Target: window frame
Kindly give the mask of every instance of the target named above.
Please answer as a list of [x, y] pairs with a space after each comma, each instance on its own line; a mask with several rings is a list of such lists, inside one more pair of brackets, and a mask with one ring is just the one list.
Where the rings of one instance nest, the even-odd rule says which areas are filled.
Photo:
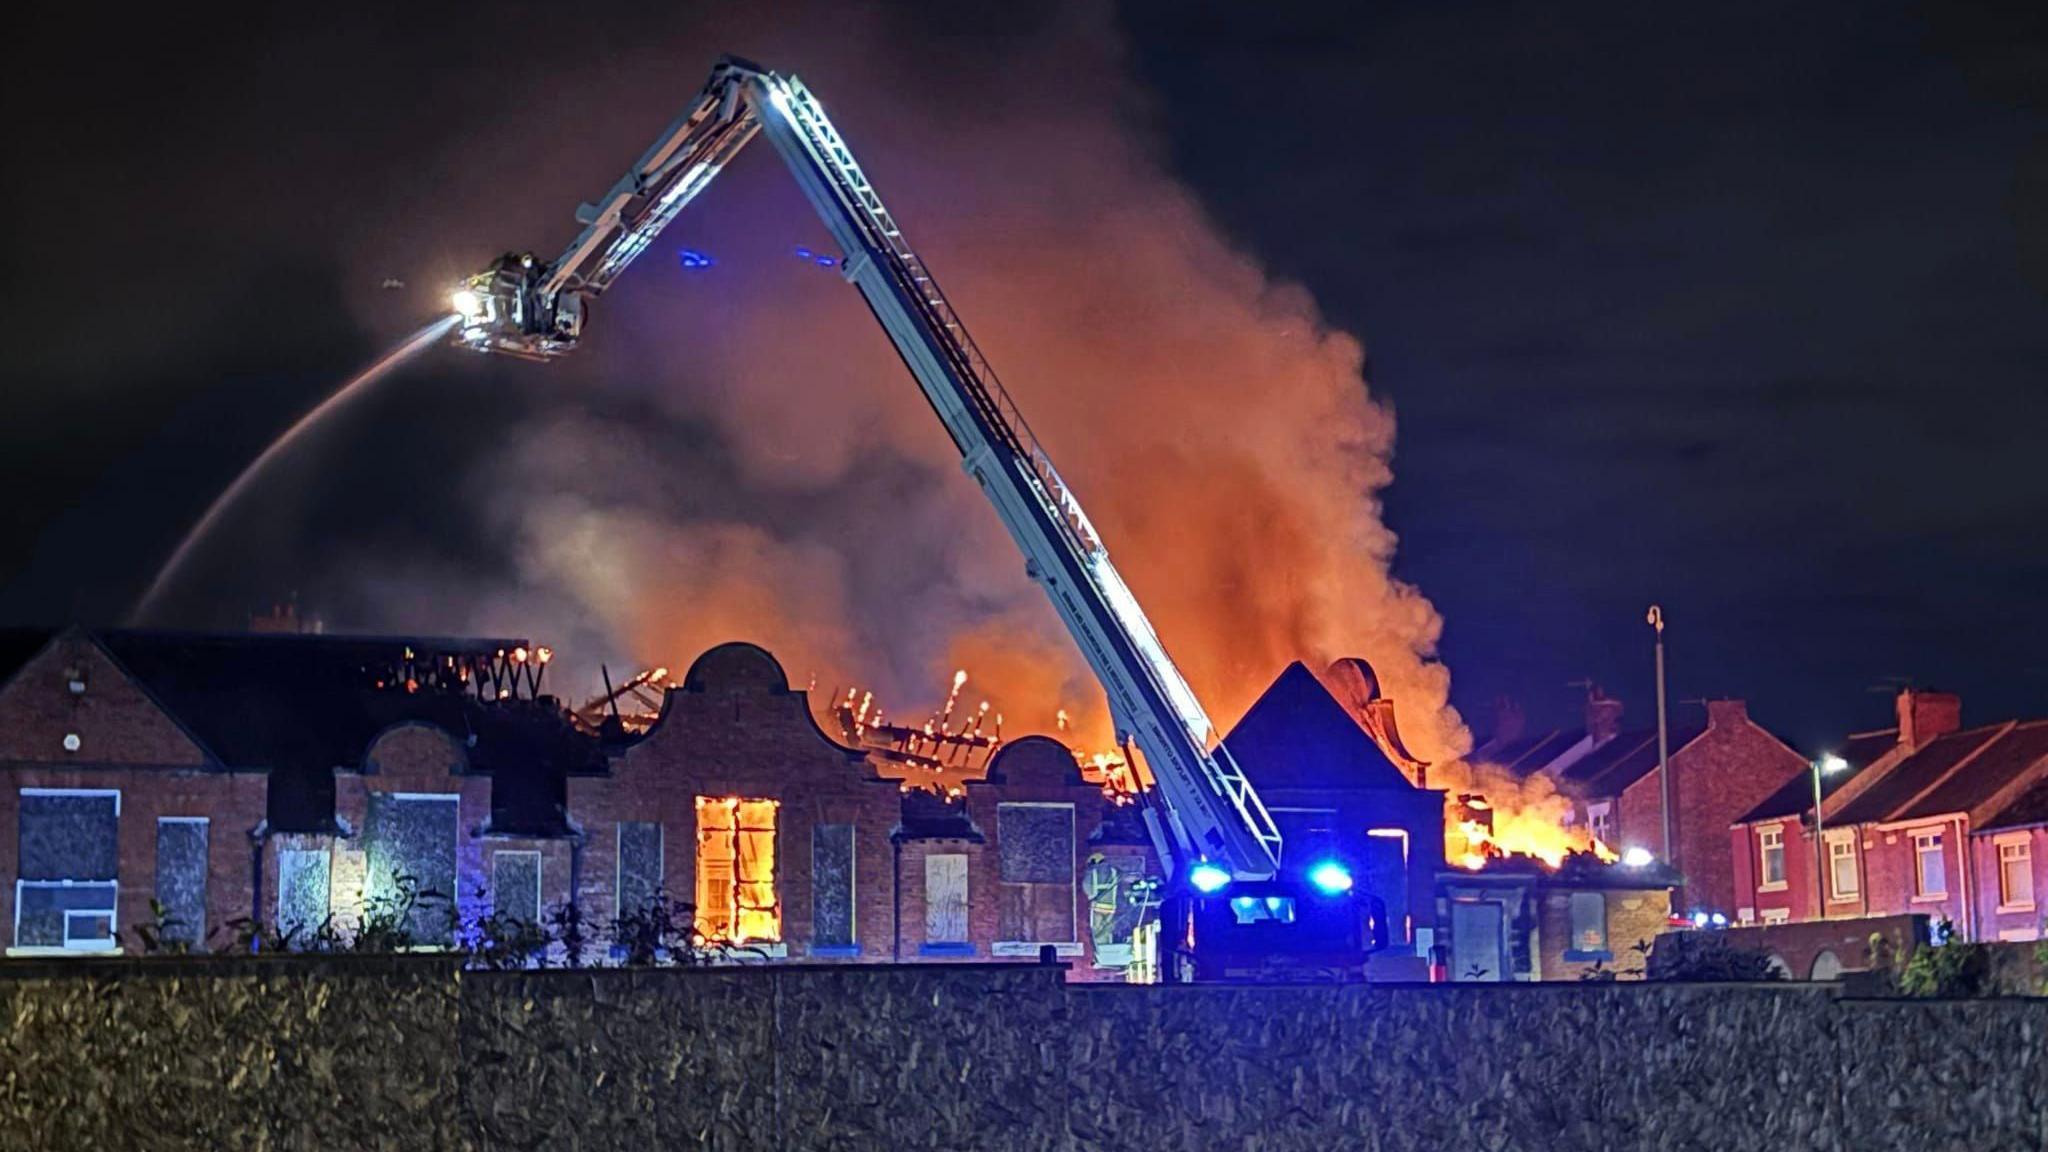
[[[1946, 878], [1946, 861], [1944, 847], [1944, 828], [1916, 830], [1910, 833], [1915, 863], [1914, 901], [1937, 901], [1947, 899]], [[1927, 887], [1927, 858], [1932, 855], [1940, 871], [1941, 886], [1938, 890]]]
[[[1613, 956], [1611, 949], [1609, 911], [1605, 894], [1595, 889], [1569, 892], [1566, 907], [1568, 938], [1563, 954], [1564, 960], [1578, 962], [1611, 960]], [[1598, 903], [1599, 947], [1589, 948], [1582, 946], [1579, 928], [1579, 908], [1588, 902], [1587, 898]]]
[[[1825, 854], [1828, 865], [1828, 890], [1830, 902], [1840, 903], [1853, 902], [1861, 897], [1861, 871], [1856, 832], [1853, 828], [1839, 831], [1829, 830], [1825, 835], [1826, 850]], [[1841, 888], [1839, 863], [1845, 860], [1848, 864], [1851, 887]], [[1844, 848], [1845, 852], [1838, 852], [1836, 848]]]
[[[927, 853], [924, 858], [924, 898], [925, 902], [924, 937], [920, 947], [921, 955], [972, 955], [976, 952], [973, 937], [971, 881], [973, 866], [970, 854], [964, 851]], [[958, 859], [960, 875], [960, 935], [958, 939], [939, 939], [932, 936], [932, 909], [934, 905], [932, 880], [933, 862], [944, 859]]]
[[[692, 811], [693, 833], [690, 847], [692, 867], [691, 886], [695, 903], [692, 931], [708, 940], [717, 940], [773, 959], [786, 957], [791, 930], [788, 902], [783, 899], [790, 865], [785, 856], [789, 845], [784, 835], [786, 807], [783, 797], [755, 795], [714, 796], [696, 793]], [[709, 805], [725, 805], [728, 800], [733, 811], [731, 837], [733, 872], [729, 882], [731, 922], [724, 935], [716, 938], [704, 930], [703, 908], [705, 827], [697, 814]], [[742, 909], [739, 899], [741, 880], [741, 838], [745, 833], [769, 833], [771, 857], [767, 882], [773, 898], [774, 939], [737, 938]], [[738, 810], [749, 805], [767, 805], [771, 812], [768, 828], [742, 824]], [[666, 876], [666, 833], [663, 829], [663, 875]]]
[[544, 884], [543, 880], [544, 866], [543, 853], [536, 849], [494, 849], [490, 854], [491, 900], [491, 911], [493, 916], [500, 916], [504, 913], [501, 904], [497, 865], [498, 859], [505, 856], [532, 857], [534, 862], [534, 906], [537, 914], [534, 923], [537, 927], [545, 918], [545, 907], [543, 902]]
[[152, 898], [161, 903], [161, 877], [162, 831], [164, 824], [196, 824], [202, 827], [201, 886], [201, 921], [198, 926], [198, 940], [185, 942], [195, 951], [204, 951], [207, 937], [206, 914], [210, 908], [211, 886], [210, 872], [212, 841], [210, 816], [159, 816], [156, 821], [155, 865], [158, 871], [152, 877]]
[[[1006, 807], [1064, 809], [1068, 817], [1068, 851], [1075, 856], [1067, 889], [1070, 905], [1069, 921], [1071, 934], [1078, 938], [1080, 934], [1079, 880], [1080, 872], [1077, 805], [1069, 801], [1000, 801], [997, 806], [996, 880], [999, 892], [1004, 885], [1016, 883], [1002, 879], [1001, 811]], [[1043, 947], [1052, 947], [1059, 958], [1074, 958], [1083, 955], [1084, 946], [1079, 938], [1068, 941], [1035, 941], [998, 939], [991, 944], [990, 955], [1002, 957], [1037, 957]], [[998, 910], [998, 933], [1000, 933], [1000, 904]]]
[[[1998, 869], [1999, 899], [1996, 911], [2000, 913], [2034, 911], [2038, 897], [2034, 884], [2031, 837], [2030, 833], [2021, 833], [1994, 837], [1993, 844]], [[2024, 900], [2015, 900], [2009, 883], [2008, 867], [2011, 863], [2019, 865], [2018, 873], [2024, 877], [2027, 889]], [[2008, 850], [2017, 850], [2008, 856]]]
[[[808, 950], [810, 954], [827, 957], [851, 957], [861, 955], [859, 900], [859, 825], [852, 821], [820, 821], [812, 825], [812, 842], [811, 879], [812, 901], [811, 919], [812, 939]], [[841, 944], [819, 944], [816, 937], [818, 880], [817, 857], [818, 834], [824, 828], [845, 827], [848, 834], [847, 896], [848, 900], [848, 942]], [[780, 810], [779, 805], [776, 836], [780, 838]], [[777, 907], [782, 908], [778, 894]]]
[[[115, 877], [89, 880], [74, 878], [27, 880], [19, 876], [17, 859], [13, 924], [5, 955], [22, 957], [117, 953], [121, 951], [119, 936], [119, 845], [122, 790], [117, 788], [79, 788], [40, 786], [22, 786], [16, 789], [17, 800], [16, 819], [19, 834], [20, 799], [28, 797], [111, 797], [115, 821]], [[108, 938], [103, 941], [81, 941], [74, 945], [70, 939], [70, 919], [74, 912], [100, 916], [98, 911], [65, 908], [58, 945], [19, 945], [24, 892], [29, 889], [68, 889], [100, 886], [111, 887], [112, 899], [105, 914], [109, 924]]]
[[[1766, 826], [1760, 826], [1757, 831], [1758, 857], [1758, 891], [1781, 891], [1788, 887], [1784, 825], [1777, 824]], [[1769, 862], [1774, 851], [1777, 859], [1776, 879], [1769, 878]]]
[[[621, 820], [614, 823], [614, 855], [613, 914], [615, 920], [621, 918], [625, 911], [623, 904], [623, 847], [626, 838], [623, 831], [627, 825], [652, 825], [656, 830], [657, 848], [655, 874], [658, 880], [666, 880], [666, 824], [659, 820]], [[663, 884], [657, 883], [656, 892], [662, 891]]]

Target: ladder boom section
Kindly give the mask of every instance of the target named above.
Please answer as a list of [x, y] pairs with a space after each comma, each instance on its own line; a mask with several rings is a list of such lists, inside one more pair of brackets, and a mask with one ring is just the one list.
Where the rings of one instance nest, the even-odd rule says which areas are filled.
[[598, 202], [578, 209], [582, 231], [555, 260], [543, 263], [530, 254], [509, 254], [463, 284], [452, 301], [462, 318], [455, 340], [474, 350], [545, 360], [569, 353], [580, 338], [585, 311], [757, 134], [763, 131], [844, 253], [843, 275], [858, 288], [954, 441], [956, 446], [1107, 693], [1120, 738], [1135, 741], [1156, 784], [1150, 821], [1163, 857], [1177, 868], [1202, 859], [1226, 866], [1241, 879], [1265, 878], [1277, 870], [1282, 836], [1248, 780], [1221, 743], [1213, 725], [1112, 562], [1098, 534], [921, 258], [911, 246], [820, 104], [800, 82], [729, 56], [717, 65], [706, 87]]
[[1108, 694], [1116, 723], [1142, 750], [1166, 808], [1171, 854], [1183, 863], [1202, 858], [1224, 864], [1240, 877], [1261, 878], [1276, 871], [1281, 835], [1249, 782], [1223, 747], [1208, 748], [1216, 730], [1119, 573], [1074, 492], [1066, 485], [969, 333], [814, 97], [795, 79], [762, 72], [751, 79], [763, 129], [848, 257], [845, 275], [859, 288], [960, 449], [967, 469], [977, 478]]

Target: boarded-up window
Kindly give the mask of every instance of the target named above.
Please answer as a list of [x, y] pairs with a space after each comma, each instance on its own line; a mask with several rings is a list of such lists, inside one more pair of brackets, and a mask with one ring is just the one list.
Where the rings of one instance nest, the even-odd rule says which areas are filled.
[[105, 951], [116, 948], [116, 922], [119, 792], [110, 790], [26, 789], [19, 794], [15, 946]]
[[1504, 980], [1504, 909], [1500, 903], [1459, 900], [1452, 903], [1452, 979], [1456, 981], [1499, 982]]
[[1001, 941], [1030, 944], [1076, 942], [1075, 908], [1074, 811], [1072, 804], [998, 804], [999, 885], [998, 934]]
[[157, 825], [155, 899], [167, 916], [160, 933], [163, 941], [181, 943], [196, 950], [203, 944], [206, 928], [207, 865], [209, 825], [205, 818], [161, 818]]
[[104, 881], [117, 879], [119, 793], [114, 791], [79, 791], [44, 789], [23, 789], [20, 796], [19, 821], [19, 878], [26, 880]]
[[501, 851], [494, 853], [492, 861], [492, 892], [494, 913], [499, 917], [528, 924], [539, 924], [541, 919], [541, 857], [539, 851]]
[[663, 897], [663, 832], [660, 823], [627, 821], [618, 824], [616, 904], [615, 914], [622, 916], [646, 911]]
[[813, 947], [827, 949], [855, 947], [855, 826], [848, 824], [822, 824], [813, 826], [812, 852]]
[[403, 900], [405, 880], [409, 878], [416, 899], [407, 918], [410, 935], [419, 943], [453, 944], [453, 910], [457, 884], [456, 861], [459, 804], [457, 796], [434, 794], [374, 793], [369, 798], [366, 840], [366, 905], [390, 907]]
[[1571, 935], [1567, 950], [1567, 959], [1605, 958], [1609, 956], [1606, 900], [1601, 892], [1576, 892], [1571, 894], [1569, 906]]
[[967, 873], [968, 857], [963, 854], [938, 854], [925, 857], [926, 941], [932, 944], [965, 944], [969, 942]]
[[329, 911], [329, 853], [325, 848], [303, 849], [286, 848], [279, 852], [278, 930], [297, 944], [320, 929], [327, 919]]
[[708, 939], [738, 943], [769, 943], [781, 940], [780, 912], [775, 885], [777, 800], [699, 797], [697, 801], [697, 930]]

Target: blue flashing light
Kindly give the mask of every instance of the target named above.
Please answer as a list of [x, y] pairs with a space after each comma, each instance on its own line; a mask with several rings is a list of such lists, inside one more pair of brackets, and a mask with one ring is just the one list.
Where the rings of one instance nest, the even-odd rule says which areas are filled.
[[1309, 870], [1308, 879], [1319, 891], [1326, 895], [1339, 895], [1349, 891], [1353, 886], [1353, 878], [1349, 870], [1336, 860], [1326, 860], [1316, 864]]
[[686, 248], [679, 251], [678, 256], [681, 267], [688, 270], [704, 269], [715, 265], [715, 260], [701, 251]]
[[1216, 864], [1208, 862], [1196, 863], [1188, 872], [1188, 883], [1198, 892], [1205, 895], [1213, 895], [1228, 886], [1233, 878], [1228, 870]]
[[839, 261], [836, 257], [816, 252], [808, 248], [799, 246], [793, 250], [798, 258], [815, 264], [821, 267], [830, 268], [838, 266]]

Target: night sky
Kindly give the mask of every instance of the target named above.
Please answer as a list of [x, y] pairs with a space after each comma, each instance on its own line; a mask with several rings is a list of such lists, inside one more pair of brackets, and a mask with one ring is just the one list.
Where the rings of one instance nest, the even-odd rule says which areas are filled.
[[[950, 7], [942, 18], [887, 5], [725, 28], [724, 16], [495, 4], [488, 18], [294, 8], [248, 19], [167, 10], [111, 27], [98, 14], [39, 15], [11, 37], [3, 83], [14, 122], [4, 194], [8, 349], [0, 408], [0, 622], [119, 622], [192, 519], [272, 435], [427, 315], [452, 279], [510, 243], [559, 244], [575, 199], [601, 190], [728, 48], [851, 89], [845, 125], [888, 159], [918, 152], [871, 109], [919, 99], [922, 67], [950, 97], [1022, 42], [1076, 35], [1119, 41], [1142, 120], [1177, 177], [1237, 245], [1365, 344], [1372, 389], [1399, 417], [1386, 520], [1401, 539], [1394, 569], [1440, 610], [1455, 702], [1483, 735], [1495, 696], [1516, 695], [1540, 720], [1565, 721], [1586, 677], [1650, 716], [1648, 603], [1666, 609], [1675, 709], [1706, 696], [1743, 695], [1763, 723], [1807, 750], [1884, 721], [1900, 683], [1961, 691], [1968, 722], [2048, 710], [2048, 6], [1720, 5], [1367, 5], [1285, 15], [1288, 6], [1154, 3], [1076, 22]], [[515, 612], [470, 613], [520, 562], [473, 502], [486, 447], [562, 401], [529, 376], [474, 364], [367, 400], [312, 452], [291, 458], [206, 549], [163, 622], [233, 627], [254, 604], [298, 592], [335, 627], [524, 629]], [[552, 157], [506, 185], [512, 126]], [[669, 442], [720, 459], [716, 434], [680, 419]], [[660, 403], [613, 395], [613, 418], [658, 422]], [[865, 69], [840, 62], [854, 29], [884, 60]], [[709, 465], [646, 483], [715, 489]], [[1085, 82], [1048, 67], [1047, 88]], [[974, 107], [946, 113], [970, 133]]]

